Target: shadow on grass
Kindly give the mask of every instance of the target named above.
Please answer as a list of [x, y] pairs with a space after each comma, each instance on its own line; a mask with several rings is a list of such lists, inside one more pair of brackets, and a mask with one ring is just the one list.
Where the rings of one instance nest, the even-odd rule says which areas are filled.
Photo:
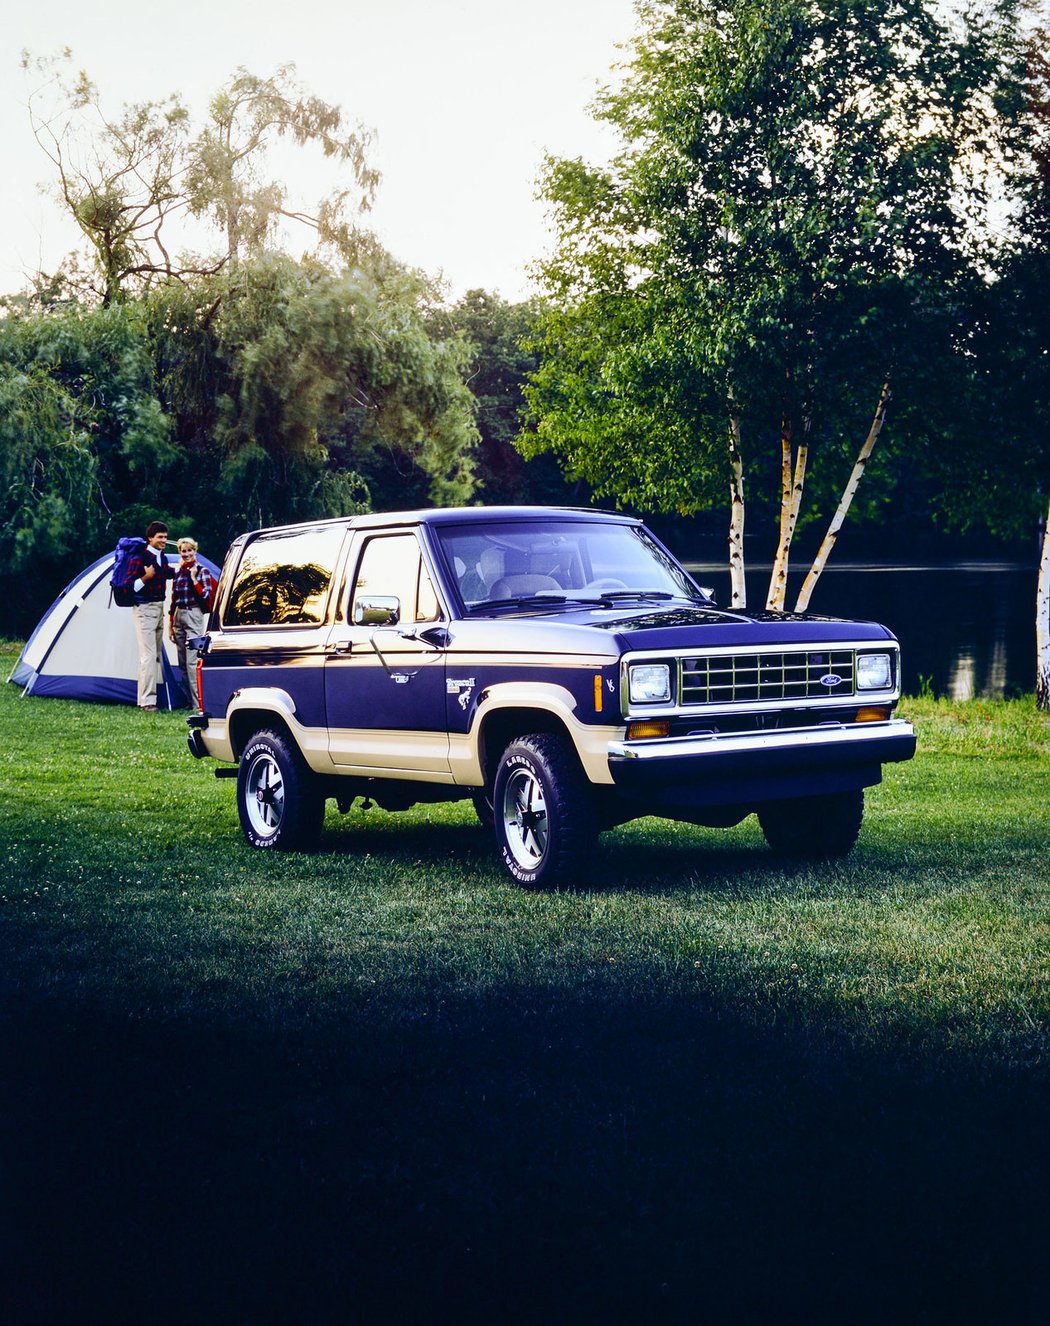
[[507, 986], [464, 997], [438, 969], [406, 991], [334, 992], [306, 1020], [259, 1007], [227, 1020], [124, 1015], [49, 999], [3, 994], [2, 1157], [4, 1181], [0, 1314], [6, 1323], [139, 1322], [647, 1321], [734, 1322], [1034, 1321], [1045, 1305], [1046, 1177], [1045, 1097], [1031, 1082], [903, 1074], [880, 1056], [851, 1050], [809, 1028], [744, 1026], [726, 1007], [599, 979], [571, 988]]
[[496, 866], [496, 846], [493, 832], [477, 823], [464, 824], [441, 822], [431, 824], [408, 821], [404, 816], [380, 812], [376, 815], [354, 820], [348, 817], [327, 825], [321, 839], [319, 854], [334, 854], [348, 859], [368, 855], [382, 859], [387, 856], [392, 864], [405, 859], [419, 865], [447, 868], [451, 861], [457, 869], [483, 869]]
[[[723, 831], [661, 820], [655, 834], [631, 826], [602, 833], [585, 869], [576, 880], [564, 884], [561, 891], [660, 895], [693, 884], [736, 892], [810, 877], [814, 870], [826, 875], [849, 872], [852, 862], [871, 869], [871, 887], [878, 887], [878, 872], [891, 866], [886, 851], [862, 847], [852, 856], [839, 861], [798, 862], [775, 856], [756, 833], [741, 827]], [[517, 886], [502, 874], [494, 832], [476, 823], [446, 823], [422, 824], [384, 813], [363, 822], [329, 821], [317, 855], [349, 861], [366, 856], [395, 868], [403, 863], [445, 873], [452, 864], [457, 872], [480, 872], [514, 890]], [[907, 859], [912, 866], [916, 865], [914, 852]], [[885, 886], [892, 887], [889, 874]]]
[[[487, 920], [505, 915], [491, 833], [447, 813], [328, 824], [321, 855], [336, 866], [318, 889], [315, 857], [266, 858], [231, 837], [194, 855], [174, 832], [191, 897], [176, 907], [169, 882], [152, 899], [139, 845], [114, 838], [109, 873], [72, 874], [73, 846], [62, 846], [63, 899], [0, 934], [0, 1321], [6, 1326], [118, 1323], [592, 1322], [833, 1323], [1042, 1321], [1048, 1229], [1045, 1059], [1022, 1064], [900, 1052], [889, 1031], [877, 1049], [824, 1009], [766, 993], [763, 1018], [754, 1017], [755, 972], [728, 955], [719, 982], [676, 981], [642, 952], [635, 971], [594, 963], [585, 904], [546, 909], [523, 936], [514, 913], [490, 940], [505, 947], [489, 965]], [[658, 896], [693, 882], [746, 894], [793, 878], [751, 831], [652, 833], [644, 824], [602, 838], [585, 889]], [[411, 946], [370, 930], [398, 871], [405, 903], [421, 914]], [[418, 865], [426, 882], [480, 879], [478, 912], [424, 909]], [[249, 892], [275, 916], [255, 930], [191, 893], [199, 874], [202, 892]], [[338, 897], [348, 878], [368, 876], [335, 919], [303, 920], [298, 890]], [[893, 841], [830, 868], [843, 881], [859, 870], [878, 888]], [[25, 820], [22, 862], [47, 867], [55, 823]], [[353, 982], [359, 950], [376, 962], [376, 984]], [[607, 933], [644, 941], [614, 905]], [[540, 968], [547, 940], [566, 952], [549, 975]], [[107, 949], [117, 943], [133, 957], [126, 979]], [[128, 907], [114, 913], [110, 896], [123, 888]], [[922, 870], [925, 848], [907, 861]]]

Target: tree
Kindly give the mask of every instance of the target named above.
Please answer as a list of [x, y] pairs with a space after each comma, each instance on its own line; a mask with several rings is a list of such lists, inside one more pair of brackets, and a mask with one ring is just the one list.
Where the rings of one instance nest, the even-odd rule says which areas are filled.
[[150, 330], [158, 369], [158, 389], [175, 421], [187, 468], [221, 497], [225, 539], [242, 527], [420, 501], [439, 504], [466, 501], [473, 489], [474, 403], [463, 381], [468, 348], [457, 336], [439, 339], [429, 333], [427, 283], [390, 261], [336, 273], [315, 259], [298, 262], [273, 252], [235, 264], [189, 290], [169, 286], [151, 296]]
[[1050, 33], [1036, 29], [1027, 40], [1022, 110], [1012, 163], [1020, 202], [1016, 222], [992, 280], [984, 290], [964, 346], [969, 375], [952, 446], [936, 455], [937, 505], [942, 522], [958, 531], [981, 526], [1002, 537], [1026, 536], [1040, 528], [1040, 557], [1035, 609], [1036, 665], [1036, 700], [1039, 708], [1050, 709], [1050, 322], [1050, 78]]
[[528, 391], [534, 433], [522, 443], [528, 453], [551, 449], [601, 494], [663, 510], [695, 511], [709, 505], [727, 480], [731, 491], [730, 556], [734, 604], [744, 603], [743, 533], [746, 472], [775, 471], [780, 495], [779, 540], [767, 605], [784, 606], [790, 551], [807, 491], [819, 512], [833, 511], [824, 542], [795, 607], [805, 609], [883, 427], [891, 397], [903, 425], [932, 377], [952, 370], [959, 323], [995, 240], [985, 218], [989, 183], [1002, 126], [1002, 88], [1011, 78], [1011, 0], [980, 16], [942, 18], [930, 0], [898, 0], [884, 7], [826, 0], [641, 0], [642, 28], [622, 86], [603, 95], [598, 112], [621, 133], [625, 146], [608, 169], [552, 159], [543, 185], [558, 227], [558, 247], [542, 269], [553, 308], [540, 324], [540, 365]]
[[[294, 66], [289, 64], [263, 79], [240, 67], [229, 85], [211, 99], [207, 123], [189, 147], [185, 189], [191, 213], [211, 219], [224, 235], [226, 258], [230, 261], [262, 252], [282, 219], [307, 224], [321, 239], [351, 252], [358, 238], [349, 216], [370, 207], [380, 177], [365, 160], [370, 136], [363, 129], [345, 130], [342, 110], [305, 93], [294, 80]], [[284, 137], [301, 147], [315, 146], [329, 159], [349, 169], [356, 196], [346, 187], [319, 202], [311, 212], [290, 206], [287, 187], [265, 170], [267, 149]]]
[[[368, 135], [363, 129], [346, 129], [342, 110], [308, 94], [294, 81], [294, 65], [283, 66], [267, 79], [241, 68], [211, 100], [206, 122], [196, 130], [179, 95], [125, 106], [116, 116], [106, 110], [99, 89], [83, 70], [74, 74], [70, 49], [53, 59], [23, 55], [23, 70], [36, 81], [27, 101], [33, 132], [56, 172], [56, 196], [89, 242], [92, 270], [84, 274], [75, 260], [65, 265], [74, 286], [108, 304], [144, 290], [159, 280], [186, 279], [212, 274], [228, 262], [262, 253], [283, 221], [307, 226], [318, 244], [349, 260], [373, 248], [372, 238], [358, 229], [354, 219], [371, 205], [379, 176], [366, 162]], [[318, 151], [340, 171], [341, 185], [311, 208], [297, 207], [269, 164], [269, 152], [281, 138]], [[204, 258], [181, 251], [192, 240], [207, 242], [208, 237], [188, 227], [191, 216], [219, 229], [219, 250]]]
[[21, 631], [34, 624], [42, 607], [89, 555], [115, 543], [116, 532], [144, 528], [143, 512], [168, 515], [167, 480], [177, 454], [171, 438], [171, 423], [154, 391], [152, 367], [137, 312], [125, 306], [88, 309], [63, 305], [45, 313], [16, 305], [0, 321], [0, 561], [4, 609], [12, 626]]
[[120, 115], [110, 118], [103, 111], [98, 88], [83, 71], [71, 75], [71, 53], [67, 48], [59, 58], [34, 59], [23, 52], [23, 70], [42, 81], [29, 95], [28, 108], [34, 135], [56, 171], [56, 199], [65, 207], [88, 242], [95, 270], [93, 290], [106, 305], [122, 298], [129, 286], [140, 287], [156, 274], [173, 275], [176, 269], [161, 236], [170, 217], [187, 206], [179, 184], [190, 118], [178, 95], [125, 107]]
[[430, 322], [432, 334], [440, 338], [459, 335], [471, 348], [465, 378], [476, 402], [476, 420], [479, 437], [475, 460], [477, 483], [476, 495], [483, 503], [568, 502], [573, 496], [550, 456], [527, 462], [515, 446], [524, 410], [524, 388], [528, 375], [538, 367], [536, 358], [526, 345], [539, 316], [535, 301], [508, 303], [494, 293], [476, 289], [468, 291], [454, 306], [437, 308]]

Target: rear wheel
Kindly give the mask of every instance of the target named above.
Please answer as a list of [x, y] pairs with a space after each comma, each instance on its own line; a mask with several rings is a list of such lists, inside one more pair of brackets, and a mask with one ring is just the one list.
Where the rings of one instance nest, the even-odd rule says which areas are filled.
[[759, 821], [768, 844], [777, 855], [799, 859], [815, 859], [839, 857], [847, 854], [856, 843], [863, 818], [864, 794], [861, 790], [771, 802], [759, 806], [757, 810]]
[[519, 737], [505, 749], [495, 779], [493, 801], [496, 834], [504, 867], [516, 882], [527, 887], [543, 888], [565, 883], [578, 874], [596, 837], [590, 790], [571, 748], [563, 738], [547, 732]]
[[247, 744], [240, 761], [237, 784], [238, 814], [245, 837], [252, 847], [273, 850], [308, 850], [317, 844], [324, 817], [324, 799], [314, 775], [293, 743], [280, 733], [264, 730], [255, 734]]

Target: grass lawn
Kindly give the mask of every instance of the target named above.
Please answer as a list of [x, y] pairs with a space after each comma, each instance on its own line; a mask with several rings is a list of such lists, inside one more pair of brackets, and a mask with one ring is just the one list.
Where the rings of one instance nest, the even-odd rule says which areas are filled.
[[4, 684], [0, 705], [0, 1322], [756, 1322], [1045, 1322], [1050, 1212], [1050, 718], [1027, 702], [955, 704], [909, 700], [921, 753], [870, 792], [861, 844], [846, 862], [791, 869], [774, 862], [753, 819], [726, 833], [646, 819], [607, 835], [575, 892], [530, 894], [508, 886], [468, 803], [395, 814], [331, 809], [318, 855], [253, 854], [237, 829], [233, 785], [187, 755], [181, 716], [22, 697]]

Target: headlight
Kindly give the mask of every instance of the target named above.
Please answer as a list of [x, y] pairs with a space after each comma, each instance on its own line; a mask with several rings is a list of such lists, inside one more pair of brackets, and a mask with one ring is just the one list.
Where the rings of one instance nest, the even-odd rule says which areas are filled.
[[871, 690], [888, 689], [893, 685], [891, 655], [884, 653], [857, 655], [856, 666], [857, 690]]
[[632, 666], [629, 670], [629, 698], [632, 703], [650, 703], [671, 701], [670, 667], [667, 663]]

